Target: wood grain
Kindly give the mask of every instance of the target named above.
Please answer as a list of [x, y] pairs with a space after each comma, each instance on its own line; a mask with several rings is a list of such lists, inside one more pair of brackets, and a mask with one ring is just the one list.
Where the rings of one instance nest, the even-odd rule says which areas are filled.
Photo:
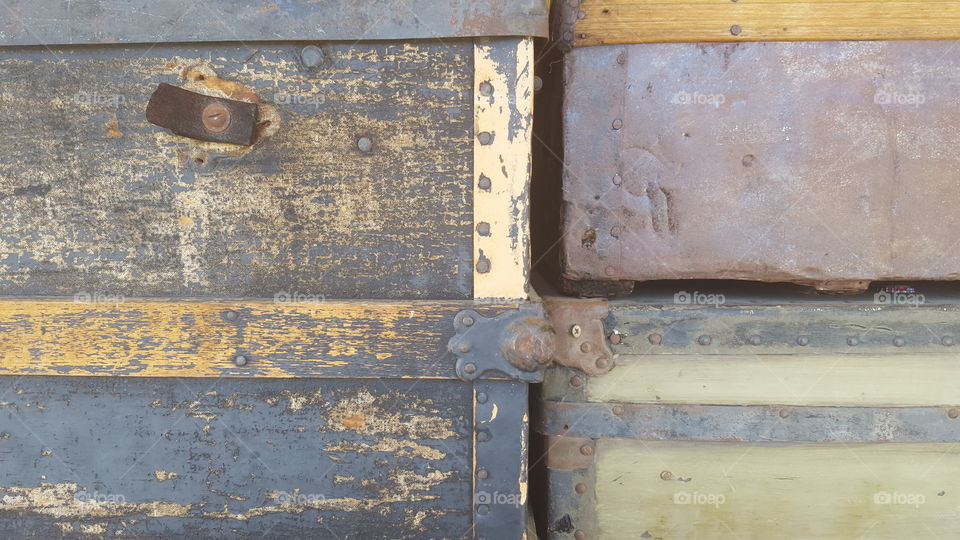
[[828, 40], [916, 40], [960, 38], [960, 2], [953, 0], [913, 1], [891, 0], [853, 0], [843, 1], [821, 0], [802, 1], [784, 0], [741, 0], [737, 1], [697, 0], [584, 0], [579, 6], [585, 17], [576, 21], [574, 42], [576, 46], [624, 43], [679, 42]]

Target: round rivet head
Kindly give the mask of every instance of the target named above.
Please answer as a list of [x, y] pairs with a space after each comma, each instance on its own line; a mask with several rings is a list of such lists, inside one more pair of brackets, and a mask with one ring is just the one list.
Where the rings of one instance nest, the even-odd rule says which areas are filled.
[[481, 515], [487, 515], [489, 512], [489, 507], [486, 505], [479, 505], [477, 508], [477, 513]]
[[623, 123], [621, 119], [615, 119], [612, 123], [612, 128], [615, 130], [619, 130], [623, 127]]
[[612, 179], [612, 183], [617, 186], [622, 185], [622, 179], [621, 175], [617, 174], [615, 175], [614, 175]]
[[476, 265], [476, 269], [478, 273], [490, 273], [490, 263], [489, 259], [483, 258], [478, 261]]
[[662, 342], [662, 338], [661, 334], [657, 333], [653, 333], [648, 336], [648, 341], [653, 345], [660, 345]]
[[245, 366], [248, 362], [248, 358], [244, 355], [236, 355], [233, 359], [234, 364], [238, 366]]
[[622, 232], [622, 228], [619, 226], [615, 226], [611, 228], [610, 235], [614, 238], [619, 238]]
[[484, 236], [490, 236], [490, 224], [487, 222], [482, 222], [477, 225], [477, 231], [479, 235]]
[[730, 29], [730, 33], [735, 36], [737, 36], [741, 34], [742, 33], [742, 29], [740, 25], [732, 25]]
[[224, 313], [225, 318], [229, 321], [233, 321], [237, 320], [238, 316], [238, 312], [231, 310], [229, 310]]
[[953, 346], [955, 342], [953, 337], [949, 336], [944, 336], [941, 341], [942, 345], [947, 346]]
[[582, 20], [586, 18], [586, 13], [582, 11], [579, 11], [577, 14], [577, 18]]
[[606, 370], [609, 366], [609, 360], [605, 358], [600, 358], [595, 361], [595, 365], [598, 369], [602, 370]]
[[789, 411], [786, 409], [780, 409], [778, 413], [779, 417], [782, 418], [787, 418], [789, 415]]
[[582, 494], [586, 493], [587, 489], [585, 484], [581, 483], [577, 483], [575, 487], [575, 492], [582, 495]]
[[459, 351], [462, 353], [467, 353], [471, 351], [471, 347], [468, 343], [464, 343], [459, 346]]
[[489, 476], [489, 472], [485, 469], [480, 468], [477, 472], [477, 477], [480, 479], [487, 479]]
[[575, 338], [579, 338], [582, 334], [582, 328], [578, 325], [574, 324], [570, 329], [570, 335]]
[[481, 442], [486, 442], [490, 440], [490, 434], [486, 431], [479, 431], [478, 433], [477, 431], [476, 439]]
[[622, 343], [622, 335], [615, 332], [611, 334], [609, 339], [612, 344], [617, 345], [618, 345]]
[[668, 471], [665, 470], [660, 473], [660, 478], [665, 481], [668, 481], [673, 479], [673, 477], [672, 472]]
[[574, 533], [574, 539], [577, 540], [586, 540], [586, 534], [581, 530], [576, 530]]
[[464, 372], [467, 374], [472, 374], [476, 373], [477, 369], [476, 365], [472, 363], [466, 363], [464, 367]]
[[491, 190], [491, 182], [490, 178], [484, 175], [481, 175], [478, 181], [478, 187], [483, 190]]
[[948, 410], [948, 417], [952, 419], [956, 419], [956, 418], [960, 417], [960, 409], [956, 408], [952, 408]]
[[578, 388], [582, 386], [583, 384], [583, 380], [579, 375], [571, 377], [570, 382], [570, 386], [574, 388]]
[[762, 338], [758, 335], [753, 335], [748, 338], [749, 343], [752, 345], [756, 346], [762, 344]]
[[594, 449], [592, 445], [589, 444], [585, 444], [580, 447], [580, 453], [585, 456], [589, 456], [593, 454], [594, 453]]
[[904, 338], [902, 337], [895, 337], [893, 341], [894, 346], [898, 347], [902, 347], [905, 346], [906, 342]]
[[218, 133], [225, 131], [230, 126], [231, 119], [229, 110], [223, 105], [219, 103], [211, 103], [204, 108], [201, 114], [202, 123], [207, 131]]
[[617, 270], [614, 266], [609, 266], [605, 268], [605, 274], [608, 276], [612, 277], [616, 275], [617, 274]]
[[492, 143], [493, 139], [493, 135], [489, 132], [482, 132], [478, 134], [478, 141], [483, 145], [488, 145]]
[[587, 353], [591, 352], [592, 348], [592, 344], [589, 342], [585, 342], [581, 344], [580, 348], [581, 352], [586, 353]]
[[372, 151], [372, 140], [365, 136], [359, 138], [357, 142], [357, 146], [360, 151], [366, 153]]
[[798, 345], [803, 346], [807, 346], [809, 343], [809, 338], [806, 336], [799, 336], [796, 341]]
[[617, 405], [612, 408], [612, 410], [613, 414], [617, 416], [622, 416], [624, 413], [624, 409], [621, 405]]
[[712, 341], [712, 337], [708, 335], [703, 335], [698, 338], [698, 343], [703, 346], [711, 345]]
[[314, 45], [308, 45], [301, 50], [300, 57], [302, 62], [305, 67], [312, 68], [318, 67], [322, 63], [324, 56], [322, 50], [318, 47]]
[[480, 83], [479, 88], [480, 94], [484, 96], [491, 96], [494, 90], [492, 84], [485, 81]]
[[621, 54], [620, 52], [616, 58], [616, 60], [617, 64], [621, 65], [625, 65], [626, 59], [625, 54], [621, 52]]
[[543, 86], [543, 81], [539, 76], [535, 76], [533, 85], [534, 87], [534, 91], [537, 92], [541, 90]]
[[859, 342], [858, 338], [854, 337], [848, 337], [846, 341], [848, 346], [855, 346], [859, 344]]
[[465, 326], [469, 327], [474, 325], [475, 321], [472, 316], [465, 316], [461, 319], [461, 323]]
[[481, 404], [483, 404], [487, 402], [488, 398], [487, 394], [484, 392], [478, 392], [476, 395], [476, 401]]

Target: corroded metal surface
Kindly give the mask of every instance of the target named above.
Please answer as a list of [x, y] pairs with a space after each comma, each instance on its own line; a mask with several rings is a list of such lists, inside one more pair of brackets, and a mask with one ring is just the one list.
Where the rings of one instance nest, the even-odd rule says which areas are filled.
[[[30, 377], [14, 381], [6, 377], [0, 415], [5, 420], [0, 437], [0, 478], [0, 530], [7, 536], [137, 538], [462, 538], [472, 528], [472, 389], [469, 384], [447, 381], [404, 381], [208, 380]], [[501, 408], [523, 404], [499, 401]]]
[[0, 46], [48, 44], [190, 42], [282, 40], [374, 40], [487, 36], [547, 36], [547, 4], [541, 0], [407, 0], [400, 4], [387, 4], [374, 0], [327, 0], [320, 2], [305, 0], [288, 0], [254, 3], [242, 0], [207, 0], [200, 4], [181, 0], [155, 0], [148, 2], [129, 2], [121, 0], [8, 0], [0, 13]]
[[564, 273], [568, 278], [602, 280], [727, 279], [793, 282], [833, 291], [861, 290], [872, 280], [923, 279], [951, 280], [960, 277], [960, 245], [956, 240], [960, 154], [952, 150], [960, 141], [960, 61], [951, 42], [821, 42], [817, 43], [672, 44], [591, 47], [572, 51], [566, 58]]
[[257, 110], [256, 104], [247, 102], [213, 97], [193, 92], [165, 83], [160, 83], [147, 104], [145, 115], [149, 122], [171, 130], [175, 134], [205, 141], [220, 142], [242, 145], [249, 145], [253, 143]]
[[607, 343], [603, 319], [607, 317], [608, 309], [606, 300], [572, 299], [560, 297], [546, 297], [543, 301], [551, 324], [554, 330], [556, 343], [553, 358], [557, 364], [581, 370], [588, 375], [601, 375], [609, 371], [613, 366], [613, 355]]

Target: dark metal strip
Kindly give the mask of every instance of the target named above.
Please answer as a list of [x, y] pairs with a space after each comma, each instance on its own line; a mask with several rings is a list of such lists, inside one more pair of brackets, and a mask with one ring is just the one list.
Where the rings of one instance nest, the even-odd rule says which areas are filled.
[[124, 0], [11, 0], [0, 6], [0, 46], [121, 43], [313, 40], [372, 40], [498, 36], [547, 36], [547, 7], [543, 0], [406, 0], [400, 3], [387, 3], [376, 0], [329, 0], [325, 1], [291, 0], [253, 4], [243, 0], [207, 0], [201, 3], [181, 0], [155, 0], [148, 2], [128, 2]]
[[153, 124], [166, 128], [179, 135], [205, 141], [220, 142], [241, 145], [253, 145], [257, 111], [257, 105], [253, 103], [209, 96], [190, 91], [165, 83], [160, 83], [150, 98], [146, 110], [146, 119]]
[[960, 408], [923, 407], [887, 408], [789, 407], [775, 406], [692, 406], [619, 404], [615, 403], [565, 403], [548, 401], [544, 403], [544, 413], [535, 429], [542, 434], [587, 438], [630, 438], [646, 440], [673, 440], [719, 442], [960, 442]]

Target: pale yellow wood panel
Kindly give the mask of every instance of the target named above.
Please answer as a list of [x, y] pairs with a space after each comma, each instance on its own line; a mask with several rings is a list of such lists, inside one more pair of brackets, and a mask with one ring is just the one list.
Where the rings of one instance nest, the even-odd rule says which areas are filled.
[[586, 17], [577, 20], [575, 42], [577, 46], [620, 43], [724, 41], [950, 39], [960, 38], [960, 2], [951, 0], [900, 1], [895, 0], [813, 1], [770, 0], [757, 1], [701, 0], [583, 0], [580, 9]]
[[616, 366], [608, 375], [589, 380], [588, 401], [616, 401], [642, 403], [675, 403], [733, 405], [766, 404], [828, 406], [931, 406], [960, 404], [960, 356], [953, 354], [889, 355], [827, 355], [699, 356], [620, 356]]
[[733, 443], [646, 442], [633, 440], [602, 440], [598, 442], [596, 493], [600, 538], [614, 540], [630, 538], [691, 539], [825, 539], [943, 539], [960, 537], [960, 492], [956, 480], [960, 475], [960, 445], [949, 443], [913, 444], [801, 444], [776, 446]]

